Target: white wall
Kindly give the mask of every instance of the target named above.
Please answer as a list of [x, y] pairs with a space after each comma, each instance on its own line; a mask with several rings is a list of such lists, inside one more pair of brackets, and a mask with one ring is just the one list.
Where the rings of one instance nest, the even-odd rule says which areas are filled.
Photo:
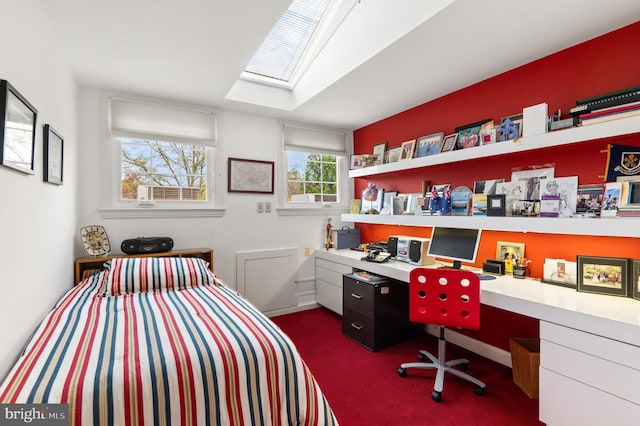
[[[74, 241], [77, 237], [76, 208], [76, 193], [78, 176], [76, 172], [77, 158], [76, 151], [78, 143], [76, 126], [77, 104], [77, 88], [72, 75], [56, 42], [56, 38], [38, 0], [0, 0], [1, 19], [0, 32], [0, 79], [7, 80], [38, 109], [38, 117], [35, 155], [35, 175], [28, 175], [0, 166], [0, 291], [0, 379], [5, 375], [39, 322], [73, 280]], [[42, 126], [46, 123], [51, 124], [64, 138], [64, 185], [58, 186], [43, 182]]]
[[[174, 239], [174, 249], [209, 247], [214, 249], [215, 272], [232, 287], [236, 288], [236, 252], [289, 247], [298, 247], [299, 269], [297, 279], [303, 280], [315, 277], [313, 256], [305, 257], [303, 248], [310, 247], [312, 251], [322, 247], [327, 218], [332, 216], [332, 224], [337, 227], [342, 225], [339, 215], [330, 215], [321, 211], [318, 216], [279, 216], [276, 211], [276, 195], [226, 193], [226, 165], [228, 156], [279, 162], [281, 157], [278, 139], [278, 119], [225, 110], [220, 113], [221, 134], [218, 143], [224, 157], [223, 170], [216, 171], [216, 179], [223, 179], [218, 188], [223, 194], [223, 203], [226, 211], [223, 217], [211, 218], [165, 218], [123, 219], [103, 218], [98, 210], [100, 206], [100, 189], [104, 182], [102, 174], [108, 172], [107, 167], [85, 159], [104, 159], [107, 136], [104, 94], [100, 89], [84, 87], [80, 89], [79, 104], [79, 133], [81, 139], [79, 173], [82, 177], [79, 190], [81, 197], [78, 207], [78, 227], [93, 224], [104, 225], [114, 252], [120, 252], [120, 244], [124, 239], [142, 236], [168, 236]], [[272, 213], [256, 213], [256, 201], [272, 201]], [[82, 256], [86, 254], [79, 239], [76, 243], [77, 255]]]

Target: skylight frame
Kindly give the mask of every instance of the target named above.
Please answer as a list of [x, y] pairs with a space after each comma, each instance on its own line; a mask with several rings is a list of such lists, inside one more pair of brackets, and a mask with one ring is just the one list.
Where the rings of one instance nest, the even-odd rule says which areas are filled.
[[344, 20], [353, 7], [360, 0], [328, 0], [327, 6], [316, 27], [291, 74], [288, 81], [255, 73], [245, 70], [241, 75], [241, 79], [270, 86], [292, 90], [303, 75], [315, 59], [330, 38]]

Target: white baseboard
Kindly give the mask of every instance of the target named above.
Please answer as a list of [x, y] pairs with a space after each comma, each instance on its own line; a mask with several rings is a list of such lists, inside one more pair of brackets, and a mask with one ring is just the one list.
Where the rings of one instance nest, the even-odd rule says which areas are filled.
[[[496, 362], [511, 368], [512, 365], [510, 352], [469, 337], [450, 329], [446, 329], [446, 340], [451, 343], [456, 345]], [[437, 326], [429, 325], [426, 332], [439, 338], [439, 330]]]

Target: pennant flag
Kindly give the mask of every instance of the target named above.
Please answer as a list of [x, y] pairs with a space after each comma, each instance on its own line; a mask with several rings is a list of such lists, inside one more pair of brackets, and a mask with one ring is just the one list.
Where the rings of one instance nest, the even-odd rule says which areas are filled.
[[640, 147], [625, 146], [623, 145], [608, 144], [607, 151], [607, 162], [605, 170], [605, 182], [615, 182], [618, 176], [640, 176]]

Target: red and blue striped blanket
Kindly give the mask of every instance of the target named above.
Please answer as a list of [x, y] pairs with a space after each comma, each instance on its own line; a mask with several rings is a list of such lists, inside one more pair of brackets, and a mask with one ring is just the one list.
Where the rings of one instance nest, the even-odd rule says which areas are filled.
[[209, 285], [186, 289], [142, 292], [105, 297], [101, 294], [107, 274], [103, 272], [85, 280], [66, 293], [43, 321], [0, 388], [0, 403], [68, 403], [71, 425], [205, 425], [338, 425], [336, 420], [321, 390], [291, 341], [281, 330], [247, 301], [225, 285]]

